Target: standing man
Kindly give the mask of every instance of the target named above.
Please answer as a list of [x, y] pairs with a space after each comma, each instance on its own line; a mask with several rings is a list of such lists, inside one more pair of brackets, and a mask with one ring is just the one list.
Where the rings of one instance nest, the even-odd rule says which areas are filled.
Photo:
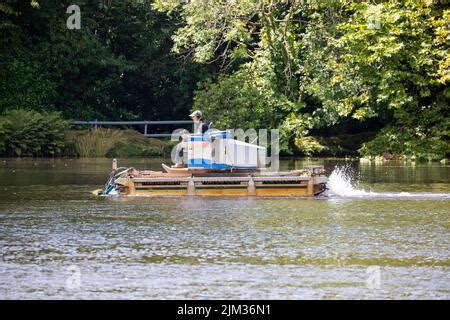
[[205, 122], [204, 124], [202, 112], [200, 110], [196, 110], [190, 114], [190, 116], [194, 123], [194, 134], [201, 134], [205, 133], [208, 129], [208, 126]]

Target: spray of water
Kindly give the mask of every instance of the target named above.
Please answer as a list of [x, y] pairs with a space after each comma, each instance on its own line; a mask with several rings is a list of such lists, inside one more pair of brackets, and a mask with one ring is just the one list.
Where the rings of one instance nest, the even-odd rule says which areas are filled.
[[328, 196], [334, 197], [355, 198], [361, 197], [364, 198], [390, 198], [399, 199], [403, 198], [410, 199], [439, 199], [446, 200], [450, 199], [450, 193], [433, 193], [425, 192], [421, 193], [409, 192], [377, 192], [367, 191], [358, 187], [358, 182], [356, 178], [356, 174], [348, 167], [336, 167], [329, 177], [327, 185], [328, 189]]
[[329, 191], [329, 195], [335, 195], [343, 197], [364, 196], [370, 193], [362, 189], [358, 189], [355, 187], [357, 183], [354, 178], [354, 174], [346, 167], [336, 167], [329, 177], [328, 184]]

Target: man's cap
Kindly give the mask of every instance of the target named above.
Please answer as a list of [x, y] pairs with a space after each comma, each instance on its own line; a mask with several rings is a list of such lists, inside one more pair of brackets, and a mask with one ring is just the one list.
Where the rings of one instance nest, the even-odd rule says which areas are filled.
[[191, 117], [192, 117], [196, 116], [200, 118], [202, 118], [202, 112], [200, 110], [196, 110], [189, 115]]

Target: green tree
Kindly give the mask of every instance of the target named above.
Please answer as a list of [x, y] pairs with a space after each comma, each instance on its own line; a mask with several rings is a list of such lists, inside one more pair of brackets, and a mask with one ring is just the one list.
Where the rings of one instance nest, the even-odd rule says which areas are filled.
[[81, 0], [76, 2], [81, 10], [81, 29], [69, 30], [66, 25], [66, 19], [70, 16], [65, 11], [72, 2], [51, 0], [36, 2], [9, 0], [0, 9], [0, 28], [3, 45], [0, 49], [0, 111], [16, 108], [26, 108], [36, 110], [59, 110], [66, 118], [93, 119], [123, 119], [146, 118], [155, 120], [173, 118], [176, 113], [187, 114], [192, 104], [192, 96], [197, 82], [203, 79], [209, 72], [210, 67], [181, 60], [170, 52], [173, 43], [170, 37], [176, 28], [176, 18], [153, 10], [149, 1], [132, 0], [94, 1]]
[[[253, 126], [279, 126], [286, 146], [312, 131], [326, 133], [330, 128], [358, 121], [385, 125], [401, 132], [406, 130], [410, 139], [429, 138], [432, 144], [448, 139], [448, 26], [448, 11], [440, 4], [415, 0], [396, 2], [352, 2], [256, 1], [235, 2], [195, 1], [187, 3], [159, 2], [156, 8], [170, 12], [178, 12], [184, 23], [175, 33], [173, 50], [203, 64], [221, 60], [222, 69], [219, 74], [200, 88], [196, 95], [195, 108], [202, 106], [219, 124], [244, 127]], [[397, 152], [408, 153], [405, 147]], [[369, 143], [362, 151], [368, 153]], [[376, 118], [378, 122], [371, 122], [370, 118]]]

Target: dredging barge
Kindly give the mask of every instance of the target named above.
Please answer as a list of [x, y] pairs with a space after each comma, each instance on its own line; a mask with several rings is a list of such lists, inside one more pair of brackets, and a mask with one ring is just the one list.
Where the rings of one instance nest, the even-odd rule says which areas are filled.
[[320, 166], [309, 166], [301, 169], [281, 172], [273, 172], [265, 169], [266, 148], [228, 138], [227, 132], [221, 131], [207, 135], [189, 135], [182, 148], [187, 155], [187, 167], [177, 168], [167, 166], [162, 163], [163, 171], [140, 170], [130, 167], [117, 168], [117, 161], [113, 159], [113, 169], [107, 182], [102, 190], [97, 194], [108, 196], [253, 196], [313, 197], [320, 194], [326, 190], [327, 179], [324, 175], [324, 168]]

